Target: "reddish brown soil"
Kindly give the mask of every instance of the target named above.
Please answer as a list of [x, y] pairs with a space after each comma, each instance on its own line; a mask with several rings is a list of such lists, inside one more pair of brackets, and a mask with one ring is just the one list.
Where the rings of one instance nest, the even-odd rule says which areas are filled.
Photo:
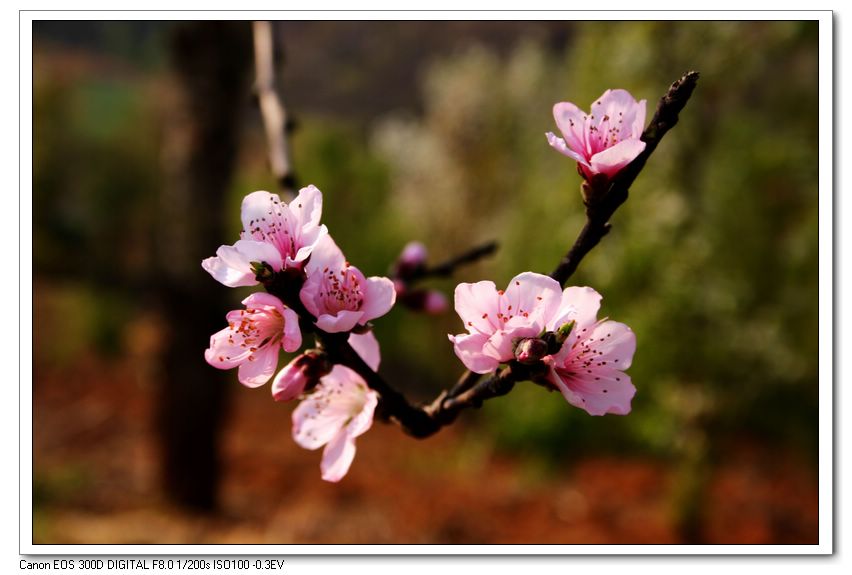
[[[240, 387], [234, 378], [233, 405], [224, 445], [225, 469], [221, 512], [213, 515], [187, 514], [166, 503], [157, 488], [156, 450], [152, 438], [152, 384], [139, 359], [110, 364], [84, 357], [70, 371], [38, 368], [34, 390], [34, 470], [36, 497], [33, 540], [40, 543], [680, 543], [685, 532], [676, 528], [676, 464], [644, 459], [604, 457], [585, 459], [555, 471], [536, 471], [520, 460], [494, 453], [485, 442], [475, 440], [476, 430], [453, 427], [424, 442], [404, 436], [396, 427], [379, 423], [358, 441], [358, 454], [349, 475], [337, 485], [319, 480], [320, 453], [302, 450], [290, 440], [290, 407], [272, 402], [266, 388], [255, 390]], [[793, 454], [752, 446], [734, 449], [728, 459], [710, 472], [696, 538], [711, 543], [817, 543], [817, 483], [811, 467]]]

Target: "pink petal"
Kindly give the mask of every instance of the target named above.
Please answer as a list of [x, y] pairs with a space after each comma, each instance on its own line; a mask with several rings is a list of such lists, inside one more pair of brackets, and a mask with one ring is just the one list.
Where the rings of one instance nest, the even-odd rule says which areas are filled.
[[314, 228], [318, 226], [321, 218], [323, 201], [321, 191], [313, 185], [309, 185], [300, 190], [296, 198], [291, 201], [288, 206], [291, 212], [295, 217], [296, 221], [303, 229], [310, 228]]
[[302, 369], [297, 363], [301, 357], [301, 355], [293, 360], [276, 375], [273, 381], [271, 388], [272, 394], [275, 401], [287, 401], [296, 397], [304, 391], [307, 380]]
[[266, 383], [273, 375], [277, 366], [279, 350], [269, 345], [259, 348], [254, 354], [254, 360], [247, 359], [242, 362], [238, 370], [238, 380], [248, 387], [258, 387]]
[[590, 151], [585, 138], [585, 127], [588, 122], [586, 118], [587, 114], [572, 103], [566, 102], [562, 102], [554, 105], [553, 110], [553, 115], [556, 122], [565, 139], [564, 141], [568, 148], [576, 154], [578, 161], [581, 161], [586, 158]]
[[447, 336], [454, 345], [454, 351], [457, 356], [468, 369], [473, 372], [483, 374], [496, 370], [500, 362], [495, 358], [485, 354], [484, 347], [489, 338], [489, 334], [474, 334], [468, 335]]
[[329, 333], [346, 332], [351, 330], [360, 321], [364, 315], [362, 311], [358, 311], [340, 310], [336, 315], [324, 314], [320, 315], [316, 322], [317, 327], [324, 331]]
[[346, 433], [353, 438], [360, 436], [371, 428], [374, 416], [374, 413], [378, 403], [378, 394], [374, 391], [370, 389], [366, 389], [362, 392], [365, 394], [364, 404], [360, 412], [352, 418], [350, 422], [346, 425]]
[[621, 120], [623, 128], [623, 139], [630, 137], [638, 138], [643, 132], [646, 109], [646, 101], [637, 102], [628, 91], [621, 89], [612, 89], [607, 91], [593, 103], [591, 109], [596, 118], [601, 118], [606, 115], [615, 120]]
[[606, 365], [623, 371], [630, 367], [636, 348], [636, 338], [634, 332], [625, 324], [613, 321], [605, 321], [596, 326], [589, 337], [595, 341], [594, 350], [600, 352], [598, 362], [606, 362]]
[[323, 282], [322, 273], [316, 271], [309, 273], [300, 291], [300, 300], [308, 311], [315, 317], [322, 315], [323, 311], [320, 307], [320, 293]]
[[219, 369], [231, 369], [237, 366], [247, 358], [250, 352], [238, 344], [228, 342], [233, 332], [229, 326], [212, 335], [210, 341], [210, 347], [205, 350], [205, 359], [210, 365]]
[[513, 349], [516, 338], [525, 338], [537, 336], [541, 331], [539, 327], [531, 325], [526, 325], [507, 330], [501, 330], [494, 333], [483, 346], [483, 351], [487, 356], [492, 357], [500, 362], [506, 362], [514, 359], [514, 353]]
[[363, 296], [364, 298], [361, 309], [363, 316], [360, 321], [362, 323], [384, 315], [392, 308], [396, 300], [396, 291], [393, 283], [390, 279], [383, 277], [371, 277], [366, 279], [366, 284]]
[[277, 297], [267, 292], [255, 292], [246, 297], [241, 303], [245, 305], [248, 308], [272, 307], [278, 310], [278, 312], [283, 314], [286, 308], [285, 304]]
[[316, 245], [322, 238], [328, 234], [327, 226], [322, 225], [302, 232], [300, 239], [301, 248], [299, 247], [294, 257], [287, 256], [286, 261], [288, 267], [293, 267], [307, 259], [312, 253]]
[[252, 229], [258, 225], [265, 218], [269, 219], [270, 205], [276, 200], [280, 205], [280, 200], [277, 194], [272, 194], [265, 191], [256, 191], [245, 196], [241, 205], [241, 219], [244, 230], [249, 237]]
[[238, 240], [233, 246], [247, 264], [254, 261], [264, 262], [270, 265], [274, 271], [280, 271], [282, 267], [281, 255], [275, 247], [269, 243], [251, 240]]
[[569, 157], [586, 166], [590, 166], [585, 158], [585, 157], [579, 154], [566, 145], [566, 143], [563, 139], [556, 136], [551, 132], [547, 132], [545, 135], [551, 147], [552, 147], [564, 155]]
[[346, 263], [344, 255], [331, 236], [326, 234], [318, 240], [311, 253], [311, 257], [305, 268], [307, 274], [309, 279], [312, 274], [318, 271], [321, 273], [327, 268], [335, 271], [343, 269]]
[[632, 125], [632, 136], [636, 138], [640, 138], [645, 129], [646, 111], [646, 100], [643, 99], [639, 101], [634, 109], [635, 116]]
[[231, 246], [222, 246], [217, 252], [218, 256], [207, 258], [202, 261], [202, 268], [206, 271], [218, 281], [228, 287], [237, 287], [258, 285], [258, 281], [255, 278], [255, 274], [241, 266], [237, 268], [233, 267], [227, 263], [226, 259], [222, 257], [222, 252], [223, 248]]
[[631, 401], [636, 391], [628, 375], [618, 370], [610, 368], [598, 368], [590, 374], [585, 372], [578, 372], [573, 376], [562, 379], [555, 370], [551, 370], [550, 380], [557, 386], [569, 403], [586, 411], [591, 415], [600, 415], [609, 414], [626, 415], [631, 411]]
[[497, 321], [498, 305], [499, 297], [494, 282], [488, 281], [481, 281], [476, 283], [461, 283], [455, 289], [454, 297], [455, 301], [455, 310], [463, 321], [468, 332], [490, 334], [497, 330], [499, 326], [493, 323]]
[[285, 323], [284, 328], [284, 335], [281, 344], [283, 349], [287, 352], [293, 352], [299, 349], [302, 343], [302, 335], [300, 329], [298, 316], [291, 308], [286, 308], [283, 313]]
[[608, 177], [612, 177], [636, 158], [645, 148], [646, 144], [637, 138], [631, 138], [620, 142], [592, 156], [590, 163], [593, 172], [603, 174]]
[[[560, 284], [548, 276], [531, 272], [524, 272], [511, 279], [503, 297], [503, 306], [504, 314], [508, 304], [512, 309], [508, 312], [515, 317], [511, 319], [523, 317], [528, 320], [528, 324], [543, 327], [545, 322], [558, 308], [562, 293]], [[522, 316], [525, 312], [529, 316]]]
[[[330, 402], [325, 388], [326, 376], [315, 392], [300, 402], [292, 414], [293, 427], [292, 432], [294, 441], [303, 448], [313, 450], [318, 448], [332, 440], [337, 434], [341, 432], [351, 416], [347, 404]], [[337, 366], [334, 370], [344, 369]]]
[[369, 367], [375, 371], [378, 370], [380, 362], [380, 353], [379, 344], [374, 334], [373, 335], [372, 331], [362, 334], [351, 333], [349, 337], [348, 342]]
[[555, 330], [572, 320], [576, 322], [573, 334], [582, 329], [590, 327], [596, 322], [602, 296], [591, 287], [568, 287], [563, 291], [559, 307], [547, 325], [547, 330]]
[[331, 482], [337, 482], [345, 476], [349, 469], [354, 458], [356, 451], [354, 439], [344, 432], [340, 432], [327, 444], [324, 450], [321, 465], [321, 475], [323, 480]]

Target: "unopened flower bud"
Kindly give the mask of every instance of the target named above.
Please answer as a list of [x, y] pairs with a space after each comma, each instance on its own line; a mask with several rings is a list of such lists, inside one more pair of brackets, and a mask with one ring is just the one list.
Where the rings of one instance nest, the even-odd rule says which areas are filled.
[[396, 278], [406, 279], [410, 277], [425, 266], [427, 255], [426, 247], [421, 242], [410, 242], [405, 246], [395, 264], [393, 274]]
[[537, 338], [526, 338], [520, 340], [515, 347], [515, 357], [520, 363], [527, 364], [533, 364], [539, 361], [548, 354], [548, 345], [544, 340]]
[[433, 314], [440, 314], [445, 312], [449, 307], [447, 298], [442, 292], [431, 290], [426, 293], [423, 309], [426, 313]]
[[414, 289], [416, 290], [404, 289], [398, 293], [397, 300], [411, 310], [424, 312], [430, 314], [440, 314], [445, 312], [449, 306], [446, 296], [442, 293], [434, 290]]
[[276, 375], [272, 385], [272, 394], [275, 401], [286, 401], [292, 399], [316, 386], [320, 378], [331, 372], [333, 366], [325, 353], [319, 350], [309, 350], [295, 358]]

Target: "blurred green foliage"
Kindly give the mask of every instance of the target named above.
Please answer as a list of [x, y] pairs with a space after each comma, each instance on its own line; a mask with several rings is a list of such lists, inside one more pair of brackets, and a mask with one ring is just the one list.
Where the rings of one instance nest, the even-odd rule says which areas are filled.
[[[423, 240], [435, 262], [488, 239], [500, 240], [498, 255], [465, 269], [452, 279], [430, 282], [450, 295], [456, 282], [492, 279], [499, 285], [525, 269], [548, 274], [573, 241], [584, 219], [575, 164], [548, 147], [543, 133], [555, 129], [550, 109], [557, 101], [572, 101], [585, 108], [605, 89], [619, 87], [648, 100], [648, 117], [669, 83], [691, 68], [701, 71], [700, 83], [678, 126], [668, 134], [633, 187], [630, 199], [613, 218], [613, 230], [582, 264], [570, 284], [592, 286], [604, 295], [601, 315], [629, 324], [637, 334], [638, 348], [630, 374], [638, 390], [630, 416], [593, 418], [536, 386], [521, 383], [510, 396], [486, 403], [481, 415], [467, 414], [461, 420], [481, 422], [471, 432], [495, 438], [500, 446], [560, 461], [585, 451], [616, 450], [665, 454], [680, 452], [695, 434], [714, 439], [745, 432], [816, 453], [818, 323], [817, 203], [817, 23], [783, 22], [575, 22], [573, 40], [563, 52], [527, 39], [504, 56], [478, 45], [434, 62], [423, 78], [423, 111], [419, 114], [391, 113], [366, 128], [333, 113], [297, 114], [300, 126], [292, 141], [299, 181], [317, 185], [326, 195], [323, 219], [350, 260], [368, 275], [384, 274], [407, 240]], [[67, 82], [37, 72], [35, 142], [35, 265], [42, 278], [89, 277], [98, 290], [109, 289], [98, 272], [113, 265], [130, 277], [151, 270], [149, 246], [160, 174], [158, 120], [148, 81], [83, 74]], [[383, 351], [382, 371], [416, 397], [425, 399], [451, 384], [462, 369], [445, 334], [463, 331], [454, 313], [434, 319], [399, 308], [375, 323]], [[273, 186], [263, 163], [263, 137], [255, 120], [246, 132], [242, 163], [231, 190], [233, 234], [239, 226], [238, 206], [243, 194]], [[105, 351], [111, 326], [136, 303], [117, 281], [114, 296], [91, 316], [108, 326], [85, 341]]]
[[[422, 118], [389, 120], [375, 132], [376, 147], [391, 163], [398, 213], [438, 253], [450, 253], [485, 237], [499, 237], [502, 248], [490, 266], [464, 272], [459, 280], [494, 279], [499, 286], [523, 269], [549, 273], [579, 231], [583, 216], [574, 164], [547, 147], [543, 132], [555, 129], [550, 110], [555, 101], [573, 101], [584, 109], [607, 88], [621, 87], [648, 101], [649, 118], [668, 84], [690, 68], [701, 71], [700, 83], [678, 126], [667, 136], [633, 187], [630, 201], [613, 217], [614, 231], [589, 255], [569, 283], [593, 286], [605, 296], [601, 314], [632, 325], [639, 344], [630, 374], [638, 390], [631, 416], [594, 418], [531, 386], [486, 406], [487, 422], [502, 444], [559, 458], [586, 450], [617, 449], [670, 453], [679, 451], [695, 426], [712, 435], [748, 432], [815, 450], [817, 435], [817, 265], [817, 55], [815, 23], [633, 22], [583, 24], [566, 54], [552, 55], [533, 42], [519, 46], [506, 61], [478, 47], [435, 65], [425, 80], [426, 110]], [[431, 371], [446, 381], [446, 360], [435, 354]]]

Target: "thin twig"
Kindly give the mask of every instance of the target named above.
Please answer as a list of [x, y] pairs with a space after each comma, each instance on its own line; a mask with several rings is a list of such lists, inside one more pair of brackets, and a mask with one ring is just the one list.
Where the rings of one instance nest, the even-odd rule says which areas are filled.
[[495, 241], [490, 241], [470, 249], [447, 260], [435, 266], [424, 266], [413, 271], [405, 280], [410, 283], [429, 277], [449, 277], [460, 267], [467, 264], [474, 263], [481, 259], [493, 254], [498, 249], [498, 243]]
[[295, 179], [293, 174], [287, 137], [287, 112], [276, 89], [275, 76], [275, 41], [272, 23], [264, 21], [255, 21], [253, 25], [256, 77], [256, 92], [266, 134], [271, 169], [276, 179], [281, 193], [288, 198], [295, 196]]

